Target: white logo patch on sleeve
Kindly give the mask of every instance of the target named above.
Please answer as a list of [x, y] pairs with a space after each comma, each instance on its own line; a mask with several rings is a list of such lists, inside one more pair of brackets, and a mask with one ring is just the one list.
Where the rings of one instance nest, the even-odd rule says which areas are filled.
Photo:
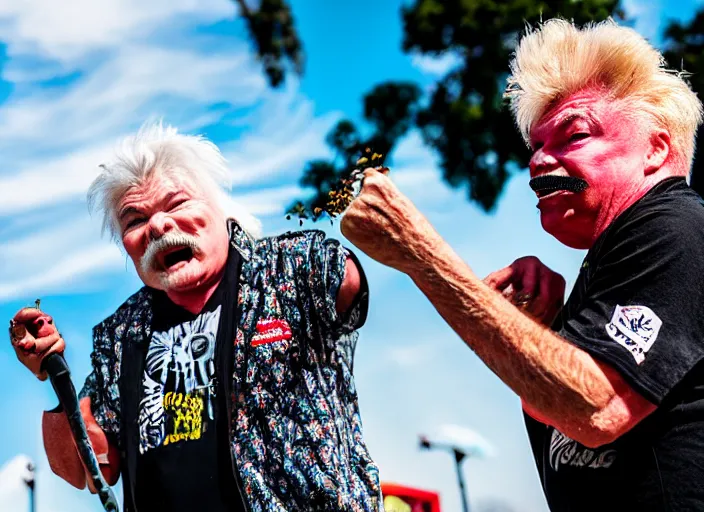
[[655, 341], [662, 325], [662, 320], [649, 308], [645, 306], [623, 306], [617, 305], [610, 322], [605, 326], [608, 334], [612, 339], [631, 352], [636, 361], [640, 365]]

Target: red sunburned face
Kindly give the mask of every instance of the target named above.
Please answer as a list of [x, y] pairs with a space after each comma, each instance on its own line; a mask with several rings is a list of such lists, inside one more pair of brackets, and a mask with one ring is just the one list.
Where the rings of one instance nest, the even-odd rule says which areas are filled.
[[228, 249], [228, 237], [226, 223], [221, 213], [190, 180], [177, 180], [160, 173], [141, 186], [130, 189], [121, 200], [117, 211], [124, 247], [131, 258], [142, 281], [149, 286], [169, 292], [187, 292], [198, 289], [219, 277], [225, 265]]
[[589, 248], [599, 234], [626, 208], [631, 204], [643, 189], [646, 178], [646, 156], [651, 148], [650, 131], [627, 116], [622, 103], [606, 100], [600, 91], [586, 91], [574, 95], [561, 102], [545, 114], [532, 129], [530, 139], [534, 153], [530, 161], [531, 178], [544, 175], [570, 176], [586, 180], [588, 188], [581, 192], [559, 191], [540, 197], [538, 202], [543, 228], [563, 243], [571, 247], [582, 249]]

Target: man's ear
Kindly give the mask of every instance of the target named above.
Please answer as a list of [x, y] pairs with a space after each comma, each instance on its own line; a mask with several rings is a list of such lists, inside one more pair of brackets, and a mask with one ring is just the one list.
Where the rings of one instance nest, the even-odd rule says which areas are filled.
[[670, 146], [671, 142], [669, 132], [665, 130], [658, 130], [651, 133], [649, 142], [648, 153], [646, 154], [645, 167], [644, 171], [646, 176], [658, 171], [664, 164], [670, 152]]

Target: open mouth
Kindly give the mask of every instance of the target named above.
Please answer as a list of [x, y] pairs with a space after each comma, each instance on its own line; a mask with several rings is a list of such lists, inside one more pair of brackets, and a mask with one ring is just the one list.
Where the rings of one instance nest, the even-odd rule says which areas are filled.
[[161, 257], [162, 265], [165, 270], [170, 270], [177, 266], [178, 264], [187, 262], [193, 258], [194, 254], [192, 248], [188, 247], [180, 247], [163, 253]]
[[530, 180], [529, 185], [534, 191], [539, 198], [544, 198], [550, 196], [555, 195], [559, 192], [571, 192], [576, 193], [584, 191], [588, 187], [588, 183], [584, 179], [569, 176], [543, 175], [534, 178]]

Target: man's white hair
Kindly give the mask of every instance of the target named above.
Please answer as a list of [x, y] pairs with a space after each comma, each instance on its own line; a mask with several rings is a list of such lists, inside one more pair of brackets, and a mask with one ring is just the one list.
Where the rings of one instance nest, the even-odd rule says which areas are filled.
[[230, 173], [225, 159], [216, 145], [201, 136], [179, 134], [176, 128], [159, 122], [144, 124], [136, 134], [125, 138], [116, 150], [113, 161], [100, 166], [102, 170], [89, 187], [88, 194], [88, 203], [90, 210], [102, 214], [103, 232], [108, 231], [114, 240], [120, 244], [121, 236], [117, 212], [122, 197], [133, 187], [142, 185], [158, 171], [172, 177], [189, 179], [216, 203], [226, 219], [233, 219], [254, 239], [261, 237], [261, 223], [231, 198], [228, 192], [231, 185]]
[[635, 30], [617, 25], [613, 20], [589, 24], [582, 29], [563, 19], [551, 19], [535, 29], [529, 29], [520, 42], [510, 65], [511, 73], [506, 94], [510, 98], [513, 114], [524, 139], [528, 141], [532, 127], [556, 103], [588, 88], [600, 88], [607, 99], [624, 102], [625, 111], [667, 130], [671, 138], [671, 151], [675, 166], [686, 174], [693, 159], [696, 130], [702, 119], [702, 103], [679, 74], [666, 69], [662, 54]]

